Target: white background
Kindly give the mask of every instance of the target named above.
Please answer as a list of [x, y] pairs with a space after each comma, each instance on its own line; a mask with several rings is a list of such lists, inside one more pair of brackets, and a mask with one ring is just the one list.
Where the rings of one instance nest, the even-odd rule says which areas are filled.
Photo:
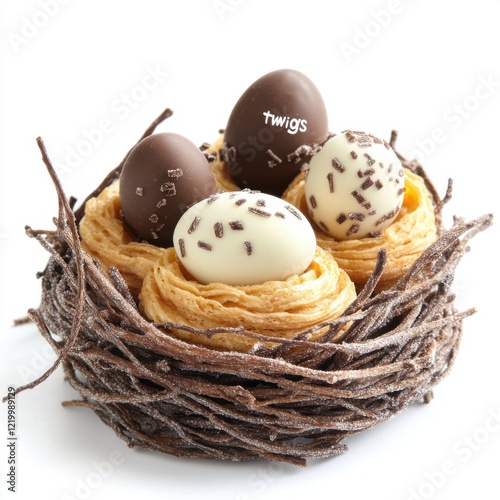
[[[55, 193], [34, 140], [42, 135], [53, 161], [57, 163], [66, 192], [82, 199], [113, 168], [163, 108], [172, 107], [175, 113], [160, 129], [183, 134], [198, 144], [216, 139], [239, 95], [257, 78], [274, 69], [289, 67], [305, 72], [321, 90], [328, 109], [331, 130], [362, 129], [388, 139], [392, 128], [400, 132], [399, 151], [420, 158], [443, 195], [448, 177], [455, 178], [455, 195], [446, 210], [448, 222], [454, 213], [468, 219], [497, 210], [499, 178], [500, 40], [498, 1], [490, 0], [463, 1], [389, 0], [340, 2], [247, 0], [193, 1], [4, 0], [1, 4], [1, 169], [0, 259], [1, 265], [1, 396], [11, 383], [17, 387], [44, 373], [53, 358], [33, 325], [11, 328], [12, 321], [39, 303], [39, 285], [34, 273], [43, 269], [47, 256], [37, 243], [24, 235], [24, 225], [50, 229], [56, 210]], [[462, 261], [455, 283], [460, 309], [477, 306], [478, 313], [465, 321], [461, 350], [451, 375], [437, 387], [431, 405], [415, 405], [394, 419], [347, 441], [350, 452], [337, 458], [311, 462], [306, 469], [259, 462], [245, 463], [213, 462], [179, 459], [151, 452], [129, 449], [90, 410], [62, 408], [60, 402], [78, 397], [64, 381], [60, 369], [38, 388], [17, 396], [18, 456], [17, 497], [21, 499], [128, 498], [144, 494], [153, 499], [224, 499], [313, 498], [326, 490], [328, 498], [402, 500], [413, 499], [500, 498], [498, 467], [500, 460], [500, 424], [498, 290], [490, 287], [499, 278], [496, 239], [499, 233], [495, 226], [473, 240], [471, 253]], [[6, 405], [0, 406], [0, 497], [11, 498], [7, 490]], [[155, 71], [157, 85], [142, 86], [147, 73]], [[94, 131], [94, 143], [85, 149], [86, 136]], [[77, 162], [70, 151], [86, 152]], [[95, 128], [105, 129], [99, 138]]]

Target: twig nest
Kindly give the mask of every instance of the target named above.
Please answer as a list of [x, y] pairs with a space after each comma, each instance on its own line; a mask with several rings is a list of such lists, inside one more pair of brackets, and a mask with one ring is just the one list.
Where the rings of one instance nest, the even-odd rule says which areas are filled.
[[[307, 459], [333, 456], [346, 451], [345, 439], [392, 417], [414, 402], [428, 400], [433, 387], [447, 375], [457, 354], [463, 319], [474, 311], [457, 312], [450, 288], [452, 277], [471, 237], [491, 223], [491, 215], [468, 222], [459, 221], [430, 245], [393, 286], [380, 293], [373, 293], [384, 270], [387, 254], [381, 250], [372, 275], [340, 316], [333, 313], [286, 336], [235, 323], [215, 327], [178, 317], [179, 322], [148, 319], [122, 273], [114, 266], [105, 267], [105, 260], [83, 249], [78, 227], [85, 210], [73, 212], [40, 140], [43, 158], [58, 191], [59, 215], [55, 232], [28, 230], [52, 255], [42, 276], [42, 298], [40, 307], [29, 314], [58, 355], [58, 360], [47, 374], [20, 390], [34, 387], [61, 363], [69, 383], [80, 393], [82, 399], [65, 405], [90, 408], [130, 446], [138, 446], [180, 456], [215, 459], [245, 460], [262, 458], [305, 466]], [[225, 350], [208, 344], [217, 335], [228, 335], [252, 346], [247, 351]], [[158, 266], [145, 256], [146, 268], [135, 267], [137, 284], [141, 271], [159, 284]], [[89, 201], [87, 208], [105, 212], [108, 228], [120, 227], [113, 221], [113, 210]], [[120, 172], [120, 166], [92, 194], [92, 199], [114, 184]], [[176, 259], [173, 250], [159, 249], [159, 259]], [[176, 276], [178, 269], [171, 274], [189, 287], [189, 278]], [[434, 203], [438, 219], [442, 203]], [[300, 316], [301, 304], [292, 313]], [[152, 133], [160, 119], [147, 132]]]

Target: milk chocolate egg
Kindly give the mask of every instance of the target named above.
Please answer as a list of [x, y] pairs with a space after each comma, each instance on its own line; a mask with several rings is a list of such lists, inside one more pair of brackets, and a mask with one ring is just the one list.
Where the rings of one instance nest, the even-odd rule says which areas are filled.
[[[325, 141], [328, 134], [328, 125], [327, 114], [323, 100], [317, 88], [310, 79], [298, 71], [287, 69], [283, 69], [266, 74], [251, 85], [238, 100], [231, 113], [224, 134], [227, 170], [235, 183], [241, 188], [254, 189], [280, 196], [300, 170], [303, 163], [310, 159], [307, 154], [310, 148]], [[307, 147], [298, 150], [302, 145]]]
[[161, 247], [171, 247], [173, 242], [172, 237], [174, 229], [180, 217], [190, 206], [216, 192], [216, 184], [207, 159], [196, 145], [181, 135], [170, 133], [158, 133], [145, 138], [134, 147], [126, 159], [120, 177], [120, 199], [123, 218], [132, 233], [140, 239]]
[[316, 248], [316, 240], [314, 232], [307, 218], [295, 208], [283, 200], [272, 195], [245, 190], [237, 192], [226, 192], [214, 195], [194, 205], [181, 217], [174, 231], [174, 246], [177, 255], [184, 266], [197, 281], [204, 284], [220, 282], [230, 285], [252, 285], [274, 280], [284, 280], [290, 276], [302, 274], [310, 264], [314, 256]]
[[305, 195], [310, 215], [322, 230], [337, 240], [356, 239], [378, 235], [393, 222], [399, 212], [403, 202], [405, 188], [404, 171], [400, 161], [391, 147], [384, 141], [370, 134], [362, 132], [345, 131], [329, 139], [310, 161], [309, 168], [305, 182]]

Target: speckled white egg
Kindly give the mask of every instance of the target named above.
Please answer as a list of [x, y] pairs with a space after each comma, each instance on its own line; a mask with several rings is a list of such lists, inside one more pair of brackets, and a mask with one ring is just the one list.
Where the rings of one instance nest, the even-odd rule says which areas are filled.
[[310, 215], [314, 221], [323, 231], [339, 241], [380, 235], [381, 231], [390, 225], [398, 215], [403, 201], [405, 188], [404, 175], [402, 164], [389, 144], [374, 136], [363, 132], [345, 131], [334, 136], [325, 143], [320, 151], [311, 159], [305, 183], [305, 196]]
[[174, 245], [177, 256], [194, 279], [203, 284], [221, 282], [230, 285], [250, 285], [263, 283], [272, 280], [283, 280], [293, 275], [303, 273], [311, 263], [316, 249], [316, 241], [314, 232], [306, 217], [290, 204], [274, 196], [254, 191], [244, 190], [233, 192], [226, 192], [214, 195], [194, 205], [185, 212], [176, 225], [174, 232]]

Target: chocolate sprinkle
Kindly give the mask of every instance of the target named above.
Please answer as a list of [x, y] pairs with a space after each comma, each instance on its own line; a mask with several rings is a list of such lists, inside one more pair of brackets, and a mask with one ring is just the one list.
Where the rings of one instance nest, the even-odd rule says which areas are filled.
[[229, 225], [232, 230], [242, 230], [244, 229], [244, 225], [242, 221], [238, 220], [232, 220], [228, 222]]
[[247, 241], [244, 242], [244, 247], [247, 255], [249, 256], [252, 255], [253, 249], [251, 242]]
[[220, 195], [216, 193], [211, 195], [207, 198], [207, 204], [211, 204], [215, 202], [220, 196]]
[[293, 215], [300, 220], [302, 220], [302, 217], [300, 213], [291, 205], [286, 205], [285, 208], [287, 210]]
[[317, 204], [316, 199], [312, 194], [309, 198], [309, 200], [310, 204], [313, 209], [317, 208]]
[[350, 154], [353, 159], [357, 159], [358, 157], [357, 153], [355, 151], [351, 151]]
[[357, 202], [367, 210], [370, 210], [371, 208], [371, 203], [364, 198], [358, 191], [354, 191], [351, 193], [354, 198], [355, 198]]
[[339, 162], [337, 158], [333, 157], [335, 158], [332, 158], [331, 163], [332, 167], [340, 173], [344, 173], [345, 171], [345, 167]]
[[172, 182], [166, 182], [168, 183], [163, 183], [160, 187], [160, 191], [166, 195], [167, 196], [172, 196], [176, 195], [176, 188], [174, 183]]
[[270, 217], [272, 214], [268, 212], [255, 207], [249, 207], [248, 210], [250, 212], [263, 217]]
[[355, 220], [361, 222], [365, 220], [365, 215], [361, 213], [350, 213], [349, 212], [348, 217], [350, 220]]
[[337, 224], [341, 225], [342, 224], [347, 220], [347, 216], [344, 213], [340, 213], [337, 218], [336, 220]]
[[359, 231], [360, 227], [360, 225], [358, 224], [353, 224], [349, 229], [346, 234], [348, 236], [350, 236], [357, 233]]
[[[308, 145], [303, 145], [299, 146], [296, 150], [291, 153], [287, 155], [287, 161], [290, 163], [297, 164], [301, 162], [305, 158], [310, 158], [317, 152], [321, 149], [321, 145], [316, 144], [312, 146]], [[329, 135], [329, 138], [334, 136], [333, 135]]]
[[367, 159], [367, 162], [369, 166], [372, 166], [376, 162], [368, 153], [364, 153], [364, 155]]
[[373, 180], [369, 177], [362, 183], [361, 188], [363, 190], [365, 190], [372, 186], [374, 184]]
[[214, 224], [214, 232], [216, 237], [218, 238], [222, 238], [223, 236], [223, 224], [219, 221]]
[[334, 192], [334, 179], [332, 171], [327, 174], [327, 179], [329, 187], [329, 192], [332, 193]]
[[323, 221], [319, 221], [318, 224], [324, 231], [329, 232], [329, 228], [328, 227]]
[[345, 134], [346, 139], [347, 137], [348, 142], [352, 143], [356, 141], [356, 139], [354, 135], [350, 131], [346, 131]]
[[188, 234], [192, 234], [196, 229], [198, 226], [200, 221], [200, 217], [199, 216], [195, 216], [188, 229]]
[[211, 251], [212, 251], [212, 247], [211, 245], [207, 243], [202, 241], [198, 241], [197, 244], [198, 247], [204, 250]]
[[241, 198], [239, 199], [234, 203], [238, 206], [241, 206], [243, 204], [248, 200]]
[[270, 156], [275, 163], [276, 164], [280, 164], [282, 163], [282, 159], [278, 156], [270, 149], [268, 149], [267, 151], [266, 149], [266, 154]]
[[358, 191], [354, 191], [351, 193], [352, 195], [360, 205], [363, 205], [366, 201], [366, 200]]
[[181, 256], [182, 257], [184, 258], [186, 255], [185, 244], [184, 239], [180, 238], [178, 242], [180, 250]]
[[388, 220], [389, 220], [395, 217], [399, 211], [400, 207], [397, 207], [397, 208], [389, 212], [376, 221], [375, 226], [377, 226]]
[[182, 177], [183, 173], [182, 169], [172, 169], [167, 171], [167, 176], [170, 177], [177, 178]]
[[361, 148], [370, 147], [373, 145], [368, 137], [369, 136], [363, 136], [358, 139], [358, 146]]

